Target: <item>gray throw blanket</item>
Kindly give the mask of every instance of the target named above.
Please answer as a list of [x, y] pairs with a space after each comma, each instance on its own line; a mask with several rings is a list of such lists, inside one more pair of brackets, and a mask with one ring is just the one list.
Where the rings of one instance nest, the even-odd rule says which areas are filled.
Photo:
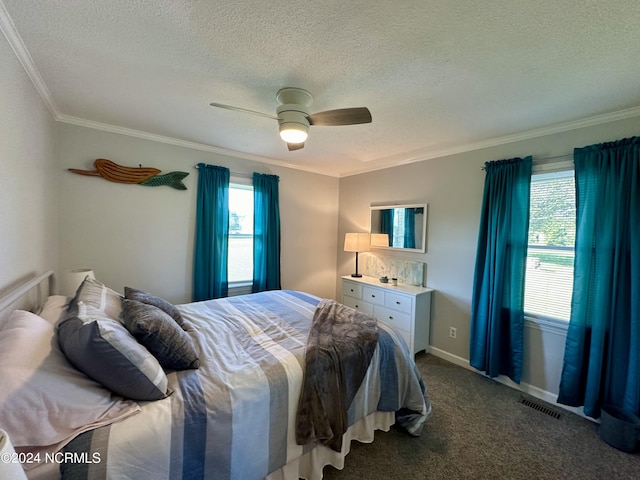
[[378, 341], [378, 327], [373, 317], [333, 301], [324, 299], [320, 302], [315, 312], [306, 347], [306, 363], [302, 391], [300, 396], [296, 420], [296, 442], [301, 445], [314, 441], [321, 443], [336, 451], [341, 451], [342, 437], [348, 426], [347, 411], [364, 378]]

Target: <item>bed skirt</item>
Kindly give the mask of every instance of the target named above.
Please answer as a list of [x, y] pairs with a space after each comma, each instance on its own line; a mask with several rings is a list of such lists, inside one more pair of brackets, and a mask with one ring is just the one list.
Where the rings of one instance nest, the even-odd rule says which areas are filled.
[[351, 426], [345, 433], [343, 437], [342, 449], [339, 453], [323, 445], [318, 445], [298, 458], [293, 460], [279, 469], [267, 476], [264, 480], [296, 480], [300, 479], [311, 480], [321, 480], [323, 476], [323, 467], [330, 465], [340, 470], [344, 469], [344, 460], [350, 449], [351, 441], [355, 440], [364, 443], [372, 443], [374, 439], [374, 434], [376, 430], [388, 431], [395, 422], [395, 412], [374, 412]]

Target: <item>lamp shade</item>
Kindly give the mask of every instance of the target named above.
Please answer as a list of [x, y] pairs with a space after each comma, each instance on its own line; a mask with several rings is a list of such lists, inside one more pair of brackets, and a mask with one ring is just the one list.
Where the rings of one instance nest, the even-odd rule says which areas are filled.
[[344, 247], [344, 251], [349, 252], [364, 252], [370, 250], [370, 233], [346, 233]]
[[62, 293], [68, 296], [74, 296], [78, 288], [88, 275], [91, 279], [95, 279], [94, 272], [90, 269], [76, 269], [68, 271], [64, 274], [64, 284], [63, 282], [64, 289]]
[[387, 234], [371, 234], [371, 246], [389, 247], [389, 235]]

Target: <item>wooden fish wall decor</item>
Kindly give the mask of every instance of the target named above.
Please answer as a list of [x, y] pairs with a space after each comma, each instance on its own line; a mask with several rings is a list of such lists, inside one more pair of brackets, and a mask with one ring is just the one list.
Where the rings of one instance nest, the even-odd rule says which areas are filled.
[[88, 176], [98, 176], [112, 182], [130, 184], [136, 184], [148, 186], [159, 186], [166, 185], [179, 190], [186, 190], [187, 188], [182, 181], [189, 173], [177, 171], [160, 175], [161, 171], [155, 168], [129, 167], [122, 166], [106, 159], [96, 159], [94, 163], [95, 170], [67, 169], [70, 171], [77, 174]]

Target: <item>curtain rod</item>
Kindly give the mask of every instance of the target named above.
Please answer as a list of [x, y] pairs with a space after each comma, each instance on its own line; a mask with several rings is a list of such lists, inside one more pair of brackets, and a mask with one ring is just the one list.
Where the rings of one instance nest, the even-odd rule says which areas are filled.
[[[537, 165], [543, 164], [559, 162], [566, 160], [573, 160], [573, 152], [570, 153], [547, 157], [537, 158], [533, 157], [533, 164], [539, 164]], [[484, 165], [480, 170], [485, 170]]]
[[[230, 175], [236, 177], [252, 179], [253, 177], [251, 173], [242, 173], [230, 171]], [[194, 165], [193, 169], [199, 169], [198, 165]]]

